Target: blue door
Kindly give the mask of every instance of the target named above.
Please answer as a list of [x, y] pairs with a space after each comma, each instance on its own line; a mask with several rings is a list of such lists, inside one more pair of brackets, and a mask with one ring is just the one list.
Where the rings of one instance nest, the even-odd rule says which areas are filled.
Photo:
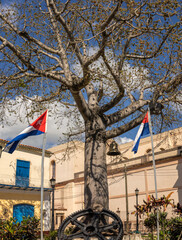
[[19, 205], [14, 205], [13, 208], [13, 217], [15, 217], [17, 222], [21, 222], [23, 220], [23, 216], [28, 217], [28, 216], [33, 217], [34, 215], [34, 207], [33, 205], [25, 204], [17, 204]]
[[29, 174], [30, 166], [30, 162], [28, 161], [17, 160], [16, 175], [16, 186], [24, 187], [28, 187], [29, 185]]

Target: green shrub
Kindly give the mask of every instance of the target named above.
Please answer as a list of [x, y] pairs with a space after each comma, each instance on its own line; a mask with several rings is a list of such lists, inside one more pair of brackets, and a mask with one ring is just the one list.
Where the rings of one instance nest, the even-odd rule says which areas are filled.
[[14, 240], [18, 239], [17, 235], [19, 230], [19, 226], [20, 224], [15, 222], [17, 221], [13, 218], [8, 219], [10, 220], [4, 220], [6, 221], [0, 220], [0, 239], [13, 240]]
[[57, 230], [53, 230], [55, 231], [51, 231], [48, 236], [45, 237], [45, 240], [49, 240], [56, 239], [56, 238], [58, 234]]
[[[175, 240], [182, 239], [182, 217], [177, 217], [169, 219], [167, 219], [167, 213], [160, 213], [159, 216], [159, 223], [161, 228], [160, 233], [160, 239], [166, 239]], [[154, 237], [153, 232], [156, 231], [157, 225], [157, 214], [155, 213], [151, 213], [148, 218], [145, 219], [144, 224], [144, 225], [150, 233], [149, 235], [150, 239], [154, 239]], [[181, 238], [178, 237], [180, 236]], [[181, 233], [181, 237], [180, 235]]]
[[[170, 240], [175, 240], [182, 239], [182, 217], [174, 217], [176, 218], [171, 218], [169, 221], [169, 226]], [[179, 238], [179, 237], [181, 233], [181, 238]]]
[[16, 222], [15, 218], [11, 218], [8, 220], [0, 220], [0, 239], [13, 240], [33, 240], [38, 239], [40, 230], [39, 225], [39, 220], [34, 217], [28, 217], [23, 219], [21, 223], [17, 222]]
[[26, 217], [28, 218], [23, 217], [23, 219], [20, 225], [19, 231], [18, 233], [19, 235], [17, 236], [21, 239], [32, 240], [34, 240], [38, 238], [40, 234], [39, 221], [37, 218], [33, 217]]

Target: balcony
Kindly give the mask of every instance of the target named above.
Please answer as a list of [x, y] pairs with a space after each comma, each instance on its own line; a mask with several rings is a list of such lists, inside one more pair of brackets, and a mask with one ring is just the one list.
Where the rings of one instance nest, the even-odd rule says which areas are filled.
[[19, 187], [29, 187], [29, 178], [26, 177], [16, 176], [16, 180], [15, 185]]

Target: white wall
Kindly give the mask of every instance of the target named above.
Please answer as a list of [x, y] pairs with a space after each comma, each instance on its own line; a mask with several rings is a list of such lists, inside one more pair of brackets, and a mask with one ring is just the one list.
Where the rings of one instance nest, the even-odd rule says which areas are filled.
[[[17, 160], [31, 161], [30, 162], [30, 173], [29, 177], [30, 181], [29, 182], [29, 186], [36, 187], [40, 187], [41, 185], [41, 163], [42, 159], [41, 150], [40, 148], [40, 153], [38, 154], [35, 152], [15, 150], [13, 154], [5, 153], [7, 152], [2, 152], [2, 155], [0, 161], [1, 161], [0, 174], [0, 183], [2, 184], [15, 185], [16, 175], [16, 168]], [[45, 189], [50, 187], [49, 178], [50, 180], [49, 171], [50, 161], [48, 157], [44, 157], [44, 185]]]

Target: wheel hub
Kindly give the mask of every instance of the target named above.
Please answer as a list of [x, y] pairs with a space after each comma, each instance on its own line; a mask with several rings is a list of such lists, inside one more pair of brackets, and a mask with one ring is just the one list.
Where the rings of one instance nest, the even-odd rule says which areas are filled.
[[93, 225], [89, 225], [87, 226], [86, 226], [83, 232], [85, 235], [90, 236], [94, 236], [96, 231], [96, 229]]

